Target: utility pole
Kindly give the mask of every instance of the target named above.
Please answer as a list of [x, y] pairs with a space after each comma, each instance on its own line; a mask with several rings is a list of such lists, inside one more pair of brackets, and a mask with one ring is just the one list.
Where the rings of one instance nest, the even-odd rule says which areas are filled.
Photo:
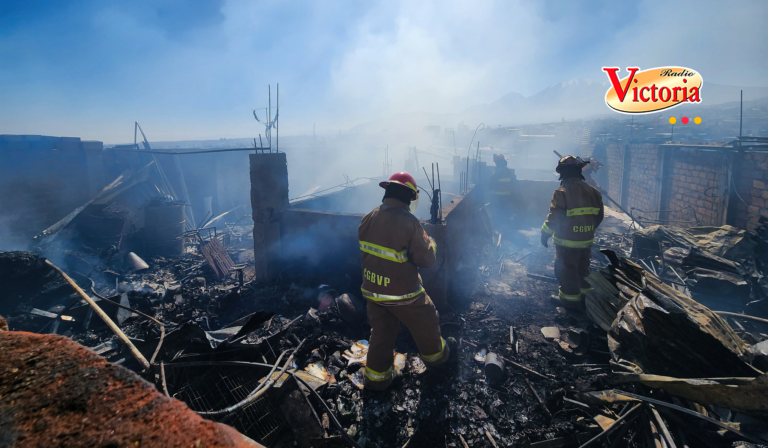
[[674, 124], [672, 124], [671, 134], [671, 138], [670, 142], [672, 143], [674, 140]]
[[270, 148], [270, 152], [272, 152], [271, 137], [271, 122], [272, 118], [271, 113], [271, 85], [269, 85], [268, 88], [268, 103], [269, 101], [268, 110], [268, 137]]
[[480, 143], [478, 140], [477, 147], [476, 162], [475, 160], [477, 174], [476, 183], [479, 184], [480, 182], [480, 169], [479, 160], [480, 162], [479, 143]]
[[276, 129], [276, 152], [279, 152], [279, 83], [277, 83], [277, 98]]
[[741, 139], [742, 135], [742, 130], [743, 110], [743, 90], [741, 90], [740, 93], [740, 119], [739, 136]]
[[388, 155], [387, 153], [388, 147], [385, 147], [384, 154], [383, 174], [386, 178], [387, 172], [387, 165]]

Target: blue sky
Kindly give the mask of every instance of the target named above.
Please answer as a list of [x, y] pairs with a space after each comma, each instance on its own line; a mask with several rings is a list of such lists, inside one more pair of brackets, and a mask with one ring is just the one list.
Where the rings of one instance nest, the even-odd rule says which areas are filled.
[[575, 78], [602, 79], [602, 65], [639, 66], [681, 65], [699, 70], [706, 82], [768, 87], [768, 29], [763, 25], [768, 17], [768, 2], [758, 0], [729, 2], [609, 1], [588, 2], [519, 0], [479, 1], [213, 1], [149, 0], [119, 1], [0, 1], [0, 133], [64, 135], [122, 143], [132, 138], [132, 122], [138, 119], [153, 140], [170, 140], [253, 136], [258, 130], [249, 111], [267, 105], [267, 84], [281, 83], [281, 133], [310, 133], [315, 122], [319, 133], [331, 134], [365, 121], [402, 112], [457, 112], [473, 105], [490, 102], [514, 90], [528, 96], [554, 83]]

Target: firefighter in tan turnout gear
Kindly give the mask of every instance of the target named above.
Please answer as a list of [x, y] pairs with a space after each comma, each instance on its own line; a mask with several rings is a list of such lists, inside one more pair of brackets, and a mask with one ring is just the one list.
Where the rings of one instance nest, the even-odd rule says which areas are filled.
[[513, 213], [511, 199], [515, 178], [514, 172], [508, 168], [505, 156], [501, 154], [495, 154], [493, 160], [496, 165], [494, 172], [488, 181], [491, 205], [494, 222], [500, 229], [504, 229], [511, 224], [513, 217]]
[[400, 172], [391, 176], [389, 181], [379, 183], [386, 191], [381, 205], [363, 217], [358, 231], [363, 273], [362, 295], [368, 300], [367, 311], [371, 327], [371, 333], [365, 371], [365, 388], [375, 390], [385, 390], [393, 380], [393, 366], [395, 342], [401, 322], [408, 328], [426, 365], [430, 367], [440, 365], [449, 359], [450, 349], [441, 335], [437, 310], [423, 287], [419, 271], [420, 266], [426, 268], [435, 264], [437, 247], [410, 210], [411, 202], [418, 202], [418, 190], [414, 178], [406, 172]]
[[592, 288], [586, 280], [589, 273], [589, 267], [591, 259], [591, 252], [595, 231], [602, 221], [604, 216], [602, 197], [601, 193], [585, 181], [581, 171], [588, 162], [576, 157], [568, 155], [560, 159], [556, 170], [560, 175], [561, 185], [553, 194], [547, 218], [541, 229], [541, 242], [546, 248], [548, 240], [551, 236], [556, 247], [555, 274], [559, 282], [559, 299], [566, 308], [579, 309], [583, 304], [582, 295]]

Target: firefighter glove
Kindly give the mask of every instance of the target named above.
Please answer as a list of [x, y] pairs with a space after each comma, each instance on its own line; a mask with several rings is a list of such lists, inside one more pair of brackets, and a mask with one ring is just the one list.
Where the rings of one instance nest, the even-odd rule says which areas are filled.
[[541, 234], [541, 240], [540, 238], [541, 243], [544, 247], [548, 247], [548, 243], [549, 235], [543, 232]]

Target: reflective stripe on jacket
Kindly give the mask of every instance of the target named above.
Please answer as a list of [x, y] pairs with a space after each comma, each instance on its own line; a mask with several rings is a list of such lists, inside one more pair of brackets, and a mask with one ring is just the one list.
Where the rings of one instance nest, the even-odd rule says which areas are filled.
[[419, 267], [431, 267], [436, 261], [436, 248], [429, 238], [418, 219], [408, 209], [408, 205], [389, 197], [378, 207], [363, 217], [358, 230], [359, 243], [362, 256], [363, 284], [361, 290], [364, 298], [383, 305], [409, 304], [425, 293], [419, 273]]
[[570, 248], [583, 249], [592, 246], [595, 230], [603, 220], [604, 214], [601, 192], [580, 179], [570, 178], [562, 181], [560, 186], [554, 193], [550, 205], [550, 209], [546, 220], [542, 227], [542, 232], [553, 236], [553, 242], [557, 245]]

